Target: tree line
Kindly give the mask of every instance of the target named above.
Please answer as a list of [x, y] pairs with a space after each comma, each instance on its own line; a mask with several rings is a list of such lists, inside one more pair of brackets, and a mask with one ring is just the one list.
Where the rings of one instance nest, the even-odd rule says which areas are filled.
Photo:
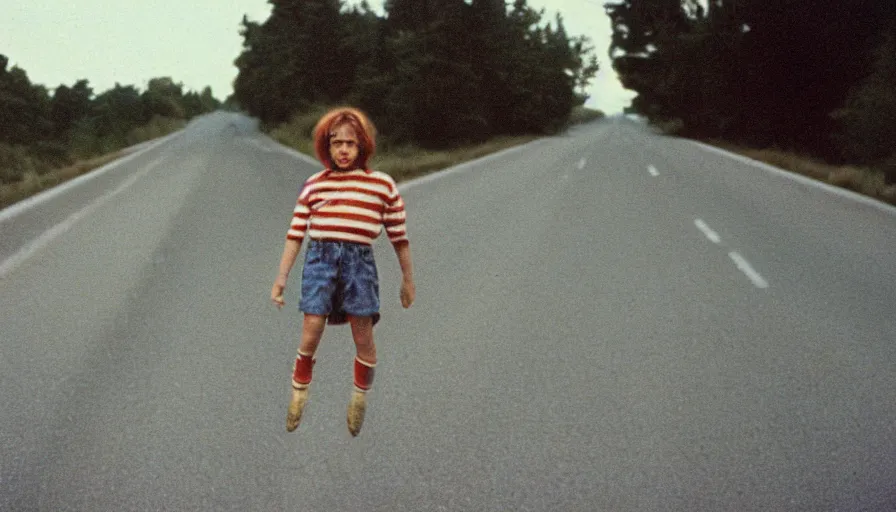
[[759, 147], [775, 146], [820, 157], [836, 163], [855, 163], [885, 169], [891, 180], [896, 180], [896, 4], [891, 0], [842, 0], [821, 5], [815, 0], [770, 1], [766, 0], [613, 0], [604, 5], [613, 27], [611, 57], [624, 86], [638, 93], [631, 108], [654, 121], [676, 121], [685, 134], [727, 140]]
[[185, 120], [216, 109], [222, 106], [207, 86], [202, 92], [184, 91], [183, 86], [168, 77], [151, 78], [146, 89], [141, 92], [135, 85], [117, 85], [96, 95], [88, 80], [79, 80], [71, 85], [60, 85], [51, 92], [45, 86], [32, 83], [25, 70], [17, 66], [9, 67], [9, 58], [0, 54], [0, 182], [9, 183], [20, 180], [27, 171], [41, 172], [70, 164], [76, 160], [112, 152], [137, 142], [135, 132], [146, 126], [171, 120]]
[[503, 0], [386, 0], [384, 17], [374, 12], [366, 2], [349, 5], [339, 0], [271, 0], [272, 14], [262, 23], [242, 19], [243, 50], [235, 62], [238, 69], [233, 100], [243, 109], [269, 126], [282, 123], [315, 105], [347, 103], [361, 107], [371, 115], [388, 143], [410, 143], [426, 147], [445, 147], [484, 140], [501, 134], [550, 133], [564, 126], [573, 107], [585, 103], [584, 90], [599, 68], [587, 36], [569, 36], [558, 13], [552, 22], [544, 22], [544, 12], [531, 8], [525, 0], [515, 0], [510, 6]]

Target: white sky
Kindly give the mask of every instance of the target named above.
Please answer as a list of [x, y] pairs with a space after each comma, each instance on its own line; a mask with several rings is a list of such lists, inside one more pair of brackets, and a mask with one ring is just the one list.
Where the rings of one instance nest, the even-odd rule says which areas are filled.
[[[150, 2], [130, 2], [119, 0], [28, 0], [0, 0], [0, 53], [27, 72], [31, 81], [52, 89], [61, 84], [71, 85], [79, 79], [88, 79], [96, 94], [109, 89], [116, 83], [134, 85], [143, 90], [151, 77], [169, 76], [189, 90], [199, 91], [206, 86], [211, 86], [215, 96], [222, 100], [232, 92], [231, 84], [237, 73], [232, 61], [240, 54], [242, 39], [238, 32], [243, 13], [256, 21], [266, 21], [271, 7], [266, 0], [154, 0]], [[602, 68], [588, 92], [592, 95], [587, 105], [612, 113], [621, 111], [635, 94], [621, 87], [607, 55], [611, 30], [600, 0], [529, 0], [529, 6], [545, 9], [545, 20], [553, 20], [555, 12], [561, 12], [569, 35], [585, 35], [591, 38]], [[370, 5], [381, 7], [381, 1], [371, 0]]]

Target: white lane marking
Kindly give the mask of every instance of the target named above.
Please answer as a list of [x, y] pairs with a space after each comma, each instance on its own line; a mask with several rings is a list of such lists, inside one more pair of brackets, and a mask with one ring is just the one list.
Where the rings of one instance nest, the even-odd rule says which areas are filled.
[[876, 207], [881, 210], [892, 215], [896, 215], [896, 207], [868, 197], [864, 195], [798, 174], [778, 168], [766, 163], [751, 159], [742, 155], [732, 153], [704, 143], [695, 141], [687, 141], [706, 150], [759, 168], [774, 174], [808, 185], [813, 186], [844, 197], [853, 199], [859, 202]]
[[651, 165], [647, 167], [649, 172], [653, 177], [659, 176], [659, 173], [656, 167], [652, 165]]
[[719, 244], [721, 240], [720, 236], [715, 232], [702, 220], [698, 218], [694, 222], [695, 225], [708, 239], [717, 244]]
[[538, 139], [516, 146], [511, 147], [503, 150], [438, 171], [433, 172], [410, 180], [399, 183], [399, 190], [403, 192], [423, 184], [436, 180], [444, 178], [455, 173], [466, 172], [476, 166], [531, 147], [547, 142], [549, 139]]
[[750, 265], [748, 261], [735, 251], [729, 252], [729, 257], [733, 260], [737, 267], [745, 274], [757, 288], [765, 289], [769, 286], [767, 281]]
[[309, 164], [320, 167], [322, 166], [321, 162], [310, 156], [284, 145], [272, 138], [266, 137], [267, 142], [273, 146], [274, 150], [303, 161]]
[[587, 162], [585, 158], [581, 158], [577, 166], [579, 170], [585, 169], [584, 168]]
[[67, 191], [79, 185], [102, 175], [121, 165], [130, 161], [184, 132], [182, 130], [150, 142], [144, 147], [120, 159], [116, 160], [88, 173], [46, 190], [29, 198], [16, 203], [0, 211], [0, 222], [8, 221], [30, 209]]
[[266, 152], [273, 152], [277, 150], [265, 145], [262, 141], [256, 139], [247, 139], [247, 143], [248, 142], [259, 149]]
[[4, 277], [16, 267], [25, 261], [36, 252], [46, 247], [56, 238], [72, 228], [76, 223], [113, 197], [125, 190], [160, 164], [165, 157], [161, 156], [152, 162], [142, 170], [130, 177], [113, 190], [97, 198], [80, 210], [76, 211], [68, 217], [25, 245], [11, 256], [0, 263], [0, 278]]

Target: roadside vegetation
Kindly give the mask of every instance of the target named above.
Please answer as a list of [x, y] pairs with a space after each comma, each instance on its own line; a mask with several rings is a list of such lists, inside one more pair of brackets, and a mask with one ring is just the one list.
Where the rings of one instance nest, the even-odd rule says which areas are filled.
[[[816, 0], [796, 0], [770, 3], [763, 0], [721, 0], [707, 3], [695, 1], [611, 0], [606, 6], [614, 33], [610, 52], [623, 85], [637, 93], [629, 112], [641, 115], [663, 132], [701, 141], [896, 205], [896, 11], [890, 2], [866, 2], [860, 7], [848, 2], [833, 3], [820, 11]], [[837, 44], [817, 44], [836, 40]]]
[[[561, 15], [549, 18], [523, 0], [504, 2], [449, 0], [425, 5], [413, 0], [386, 1], [384, 16], [372, 10], [367, 3], [324, 0], [286, 0], [272, 3], [270, 18], [260, 23], [244, 17], [239, 27], [244, 46], [233, 62], [238, 71], [227, 107], [260, 119], [262, 129], [281, 143], [311, 156], [311, 130], [327, 106], [350, 104], [368, 112], [379, 128], [378, 153], [372, 165], [401, 179], [417, 176], [560, 131], [604, 114], [585, 108], [585, 91], [600, 68], [588, 37], [568, 35]], [[605, 7], [614, 31], [611, 48], [612, 62], [624, 85], [638, 94], [629, 109], [666, 133], [699, 140], [896, 205], [896, 12], [879, 2], [858, 10], [846, 5], [820, 12], [812, 0], [796, 0], [771, 7], [761, 0], [678, 1], [610, 0]], [[50, 90], [30, 82], [25, 71], [0, 56], [0, 208], [123, 156], [127, 147], [179, 130], [190, 118], [223, 107], [208, 87], [200, 93], [188, 91], [168, 77], [150, 80], [145, 91], [122, 85], [96, 95], [86, 79]], [[838, 45], [816, 45], [817, 40], [838, 40]]]
[[[400, 144], [389, 143], [387, 138], [384, 144], [378, 144], [377, 152], [371, 162], [371, 168], [387, 173], [398, 181], [403, 181], [443, 169], [493, 153], [538, 139], [541, 135], [530, 134], [526, 135], [508, 135], [498, 136], [479, 143], [463, 144], [453, 148], [439, 149], [428, 149], [406, 143]], [[312, 134], [313, 128], [322, 114], [327, 111], [327, 107], [316, 107], [303, 114], [297, 114], [287, 123], [282, 124], [269, 131], [269, 135], [279, 142], [311, 157], [316, 158], [313, 147]], [[602, 118], [605, 114], [599, 110], [582, 107], [575, 107], [570, 115], [568, 127]]]
[[8, 58], [0, 54], [0, 175], [0, 209], [41, 191], [88, 172], [126, 154], [126, 148], [169, 134], [182, 128], [189, 119], [222, 107], [208, 87], [200, 93], [183, 91], [183, 86], [166, 77], [149, 80], [147, 88], [141, 92], [137, 87], [118, 85], [96, 95], [87, 80], [80, 80], [71, 85], [60, 85], [51, 92], [45, 86], [31, 83], [25, 70], [17, 66], [9, 66]]
[[[321, 0], [287, 0], [272, 3], [270, 16], [264, 23], [242, 19], [243, 49], [234, 62], [238, 72], [227, 106], [260, 119], [262, 128], [283, 143], [309, 154], [310, 129], [322, 113], [320, 105], [352, 104], [369, 113], [380, 131], [377, 166], [399, 177], [419, 175], [559, 131], [573, 123], [602, 114], [582, 108], [588, 98], [584, 93], [599, 67], [588, 37], [568, 35], [559, 13], [546, 20], [544, 11], [529, 6], [526, 0], [507, 2], [468, 2], [453, 0], [424, 5], [412, 0], [387, 1], [385, 16], [373, 11], [367, 3]], [[131, 144], [172, 131], [194, 116], [221, 107], [208, 88], [200, 94], [187, 92], [169, 78], [151, 80], [145, 92], [126, 85], [95, 96], [86, 79], [50, 92], [31, 83], [22, 69], [15, 67], [8, 71], [3, 57], [0, 91], [13, 91], [9, 98], [0, 95], [0, 117], [27, 124], [25, 131], [10, 123], [0, 127], [0, 207], [100, 165]], [[155, 122], [159, 130], [144, 129]]]
[[896, 183], [888, 183], [884, 172], [873, 168], [850, 165], [833, 165], [816, 158], [774, 148], [758, 149], [739, 146], [716, 140], [704, 140], [704, 142], [718, 147], [779, 168], [839, 187], [856, 192], [892, 205], [896, 205]]

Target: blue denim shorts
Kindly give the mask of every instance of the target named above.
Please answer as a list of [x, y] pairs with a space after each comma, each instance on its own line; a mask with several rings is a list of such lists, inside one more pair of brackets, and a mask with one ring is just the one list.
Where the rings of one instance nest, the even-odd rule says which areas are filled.
[[372, 246], [347, 242], [310, 240], [306, 253], [302, 276], [300, 310], [305, 313], [328, 316], [328, 324], [344, 324], [347, 320], [346, 315], [362, 317], [372, 316], [375, 324], [379, 319], [379, 289], [378, 276]]

